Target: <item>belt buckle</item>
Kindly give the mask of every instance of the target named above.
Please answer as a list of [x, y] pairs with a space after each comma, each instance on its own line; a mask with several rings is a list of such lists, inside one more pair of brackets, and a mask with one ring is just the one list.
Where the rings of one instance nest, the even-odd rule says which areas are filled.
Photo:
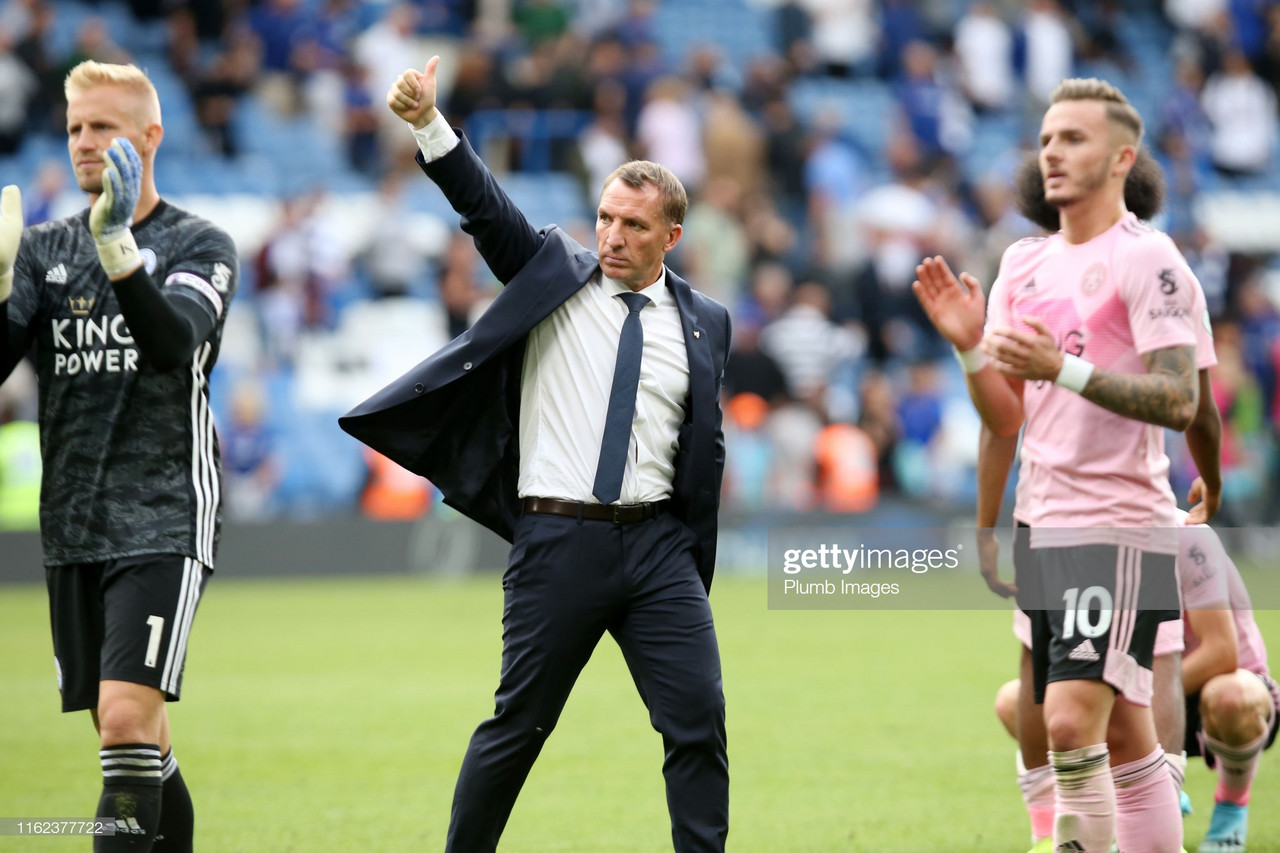
[[614, 504], [612, 507], [612, 524], [622, 524], [620, 514], [623, 507], [621, 504]]

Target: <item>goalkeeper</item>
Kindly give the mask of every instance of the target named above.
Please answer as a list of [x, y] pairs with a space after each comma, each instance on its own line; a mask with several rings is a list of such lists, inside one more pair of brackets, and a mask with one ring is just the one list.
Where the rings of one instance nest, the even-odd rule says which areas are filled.
[[[78, 186], [89, 195], [89, 210], [23, 231], [18, 187], [3, 188], [0, 223], [0, 382], [32, 347], [39, 379], [39, 416], [43, 463], [41, 531], [59, 688], [64, 711], [89, 710], [99, 734], [103, 788], [95, 816], [115, 818], [116, 835], [95, 837], [94, 851], [191, 851], [194, 809], [173, 754], [165, 702], [178, 700], [192, 620], [213, 565], [219, 530], [220, 461], [208, 399], [208, 377], [217, 359], [227, 306], [236, 291], [238, 273], [235, 246], [223, 230], [160, 199], [154, 180], [154, 159], [164, 135], [157, 91], [137, 67], [85, 61], [66, 76], [68, 150]], [[90, 805], [67, 803], [64, 811], [75, 814]]]

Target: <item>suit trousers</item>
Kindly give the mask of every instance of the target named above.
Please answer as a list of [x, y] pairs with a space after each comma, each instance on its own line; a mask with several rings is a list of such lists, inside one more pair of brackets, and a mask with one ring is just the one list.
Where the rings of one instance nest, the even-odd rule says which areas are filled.
[[494, 851], [525, 779], [559, 717], [573, 685], [606, 630], [619, 645], [655, 729], [661, 734], [665, 753], [663, 766], [674, 848], [679, 853], [723, 851], [728, 829], [728, 768], [721, 666], [710, 606], [693, 557], [695, 538], [688, 526], [668, 513], [631, 525], [528, 513], [519, 518], [504, 579], [503, 656], [493, 716], [480, 724], [469, 743], [456, 786], [446, 849], [455, 853]]

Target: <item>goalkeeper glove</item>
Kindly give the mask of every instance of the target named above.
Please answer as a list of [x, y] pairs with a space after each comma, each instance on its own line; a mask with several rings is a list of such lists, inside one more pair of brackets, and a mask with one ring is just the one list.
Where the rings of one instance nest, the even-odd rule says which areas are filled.
[[23, 230], [23, 213], [21, 203], [20, 189], [15, 185], [7, 185], [0, 194], [0, 303], [5, 302], [11, 294], [13, 279], [13, 270]]
[[142, 168], [141, 160], [132, 143], [126, 138], [116, 137], [105, 153], [106, 162], [102, 174], [102, 192], [91, 208], [89, 226], [95, 241], [101, 265], [110, 277], [115, 278], [133, 271], [140, 263], [139, 252], [130, 228], [133, 214], [141, 192]]

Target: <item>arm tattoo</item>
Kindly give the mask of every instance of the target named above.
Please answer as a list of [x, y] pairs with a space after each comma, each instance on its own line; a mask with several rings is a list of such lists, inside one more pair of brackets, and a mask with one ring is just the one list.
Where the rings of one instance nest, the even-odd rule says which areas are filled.
[[1117, 414], [1140, 421], [1181, 431], [1191, 423], [1197, 409], [1199, 388], [1195, 363], [1194, 346], [1163, 348], [1144, 354], [1143, 359], [1149, 372], [1143, 375], [1094, 370], [1082, 394], [1085, 398]]

